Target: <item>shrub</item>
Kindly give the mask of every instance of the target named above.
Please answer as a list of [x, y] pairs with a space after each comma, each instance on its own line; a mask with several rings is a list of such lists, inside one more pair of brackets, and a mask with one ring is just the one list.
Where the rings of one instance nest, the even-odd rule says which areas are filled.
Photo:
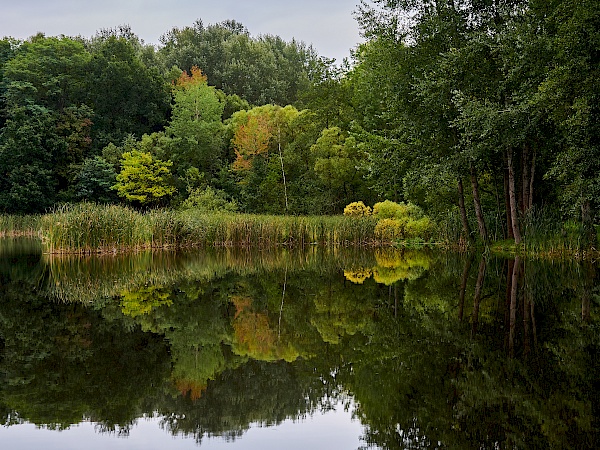
[[422, 217], [424, 215], [420, 207], [410, 203], [398, 203], [388, 200], [374, 204], [373, 214], [382, 219], [390, 219], [413, 218], [417, 219]]
[[214, 190], [209, 186], [204, 189], [196, 188], [191, 190], [188, 198], [182, 203], [181, 208], [184, 209], [195, 209], [204, 212], [213, 211], [236, 212], [238, 208], [236, 201], [228, 201], [224, 192], [219, 190]]
[[392, 241], [402, 239], [404, 234], [402, 222], [396, 219], [386, 218], [379, 221], [375, 227], [374, 234], [375, 234], [375, 238], [381, 241]]
[[421, 238], [426, 240], [432, 238], [434, 231], [434, 225], [432, 221], [427, 217], [423, 217], [416, 220], [410, 219], [405, 223], [404, 230], [405, 236], [407, 239], [414, 238]]
[[359, 202], [354, 202], [347, 205], [344, 210], [344, 216], [359, 217], [369, 216], [373, 213], [370, 207], [365, 205], [362, 201], [357, 201]]

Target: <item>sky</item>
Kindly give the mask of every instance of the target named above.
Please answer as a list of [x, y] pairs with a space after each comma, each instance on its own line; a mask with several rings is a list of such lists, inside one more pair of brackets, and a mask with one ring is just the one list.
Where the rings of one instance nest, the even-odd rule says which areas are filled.
[[129, 25], [135, 33], [148, 44], [158, 44], [160, 36], [175, 27], [191, 26], [198, 18], [206, 25], [232, 19], [242, 23], [254, 37], [263, 34], [278, 35], [288, 42], [293, 38], [306, 44], [312, 44], [319, 55], [335, 58], [338, 63], [350, 55], [350, 50], [362, 41], [357, 23], [353, 14], [360, 0], [201, 0], [27, 0], [0, 0], [0, 37], [10, 36], [19, 39], [25, 39], [41, 31], [47, 36], [57, 36], [62, 35], [91, 37], [100, 29], [111, 28], [121, 25]]

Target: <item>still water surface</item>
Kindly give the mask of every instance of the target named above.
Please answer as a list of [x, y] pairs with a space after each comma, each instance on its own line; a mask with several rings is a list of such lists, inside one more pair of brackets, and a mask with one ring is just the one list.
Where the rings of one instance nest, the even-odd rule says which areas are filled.
[[40, 244], [32, 240], [0, 240], [0, 403], [2, 448], [226, 449], [491, 448], [599, 448], [600, 364], [597, 355], [600, 344], [598, 308], [600, 283], [593, 263], [563, 263], [411, 251], [321, 250], [254, 252], [228, 249], [182, 253], [143, 253], [127, 256], [80, 258], [43, 256]]

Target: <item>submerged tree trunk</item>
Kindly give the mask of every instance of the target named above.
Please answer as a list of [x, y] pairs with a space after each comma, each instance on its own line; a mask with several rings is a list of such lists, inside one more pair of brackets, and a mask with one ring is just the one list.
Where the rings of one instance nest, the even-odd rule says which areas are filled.
[[525, 287], [523, 297], [523, 325], [524, 329], [523, 340], [523, 351], [524, 356], [528, 356], [531, 350], [530, 329], [530, 322], [531, 318], [530, 315], [531, 311], [530, 304], [530, 299], [531, 295], [528, 291], [526, 287], [526, 283], [524, 283]]
[[517, 199], [515, 189], [515, 177], [513, 155], [513, 149], [509, 148], [507, 151], [508, 175], [508, 184], [509, 198], [511, 221], [512, 229], [516, 245], [520, 244], [522, 240], [518, 220], [518, 210]]
[[[514, 268], [514, 260], [507, 260], [506, 281], [505, 302], [505, 306], [504, 325], [505, 329], [509, 329], [510, 319], [511, 291], [512, 293], [512, 275]], [[505, 334], [505, 348], [509, 347], [508, 346], [508, 335]]]
[[463, 185], [462, 178], [458, 177], [458, 198], [459, 208], [463, 230], [463, 231], [468, 242], [472, 243], [473, 239], [472, 237], [467, 215], [464, 198], [464, 190]]
[[483, 242], [488, 242], [488, 237], [479, 194], [479, 189], [477, 175], [475, 169], [472, 164], [470, 167], [470, 174], [472, 186], [474, 203], [479, 232], [481, 238]]
[[474, 298], [474, 302], [472, 314], [472, 336], [474, 336], [477, 332], [478, 325], [479, 309], [485, 276], [486, 266], [486, 261], [485, 257], [482, 257], [479, 267], [477, 280], [476, 282]]
[[458, 314], [459, 322], [463, 320], [464, 307], [464, 303], [469, 274], [471, 267], [473, 259], [473, 255], [470, 255], [465, 262], [465, 264], [461, 280], [460, 292], [459, 297], [459, 310]]
[[515, 260], [512, 273], [511, 284], [510, 302], [509, 337], [509, 355], [511, 358], [514, 357], [514, 353], [516, 328], [516, 314], [517, 310], [518, 288], [518, 281], [520, 269], [520, 258], [517, 256]]
[[587, 260], [584, 264], [584, 268], [583, 273], [584, 279], [582, 283], [582, 298], [581, 317], [583, 323], [589, 323], [591, 316], [591, 311], [592, 293], [594, 286], [595, 273], [595, 269], [594, 264]]

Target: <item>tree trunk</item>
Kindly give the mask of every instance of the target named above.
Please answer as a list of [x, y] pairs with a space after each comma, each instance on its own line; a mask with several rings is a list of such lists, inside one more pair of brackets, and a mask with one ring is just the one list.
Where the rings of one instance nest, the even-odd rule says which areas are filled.
[[506, 225], [507, 232], [506, 237], [509, 239], [514, 239], [514, 236], [512, 224], [512, 218], [510, 205], [509, 192], [509, 175], [507, 159], [505, 154], [504, 161], [505, 159], [504, 180], [504, 191], [505, 199], [506, 221]]
[[521, 195], [522, 193], [521, 202], [521, 212], [523, 216], [528, 209], [530, 201], [529, 199], [530, 179], [529, 147], [525, 144], [523, 148], [521, 165], [522, 169], [522, 176]]
[[531, 165], [529, 177], [529, 203], [527, 206], [528, 209], [531, 209], [533, 207], [534, 187], [534, 179], [535, 175], [536, 163], [537, 150], [534, 148], [533, 154], [531, 160]]
[[513, 149], [509, 148], [507, 152], [508, 174], [508, 185], [510, 206], [511, 224], [516, 245], [520, 244], [522, 239], [519, 227], [518, 218], [518, 212], [517, 199], [515, 189], [515, 179], [513, 155]]
[[470, 167], [470, 173], [473, 192], [473, 196], [476, 216], [478, 225], [479, 233], [481, 238], [484, 243], [488, 241], [488, 237], [479, 194], [479, 189], [476, 171], [472, 164]]
[[463, 228], [463, 231], [468, 242], [471, 243], [473, 242], [473, 239], [468, 221], [465, 204], [464, 197], [464, 190], [463, 185], [462, 178], [458, 177], [458, 200], [461, 219], [462, 224]]
[[286, 215], [288, 212], [288, 202], [287, 189], [286, 178], [285, 174], [283, 158], [282, 154], [281, 145], [280, 130], [278, 127], [278, 148], [280, 160], [284, 190], [285, 205], [285, 209]]

